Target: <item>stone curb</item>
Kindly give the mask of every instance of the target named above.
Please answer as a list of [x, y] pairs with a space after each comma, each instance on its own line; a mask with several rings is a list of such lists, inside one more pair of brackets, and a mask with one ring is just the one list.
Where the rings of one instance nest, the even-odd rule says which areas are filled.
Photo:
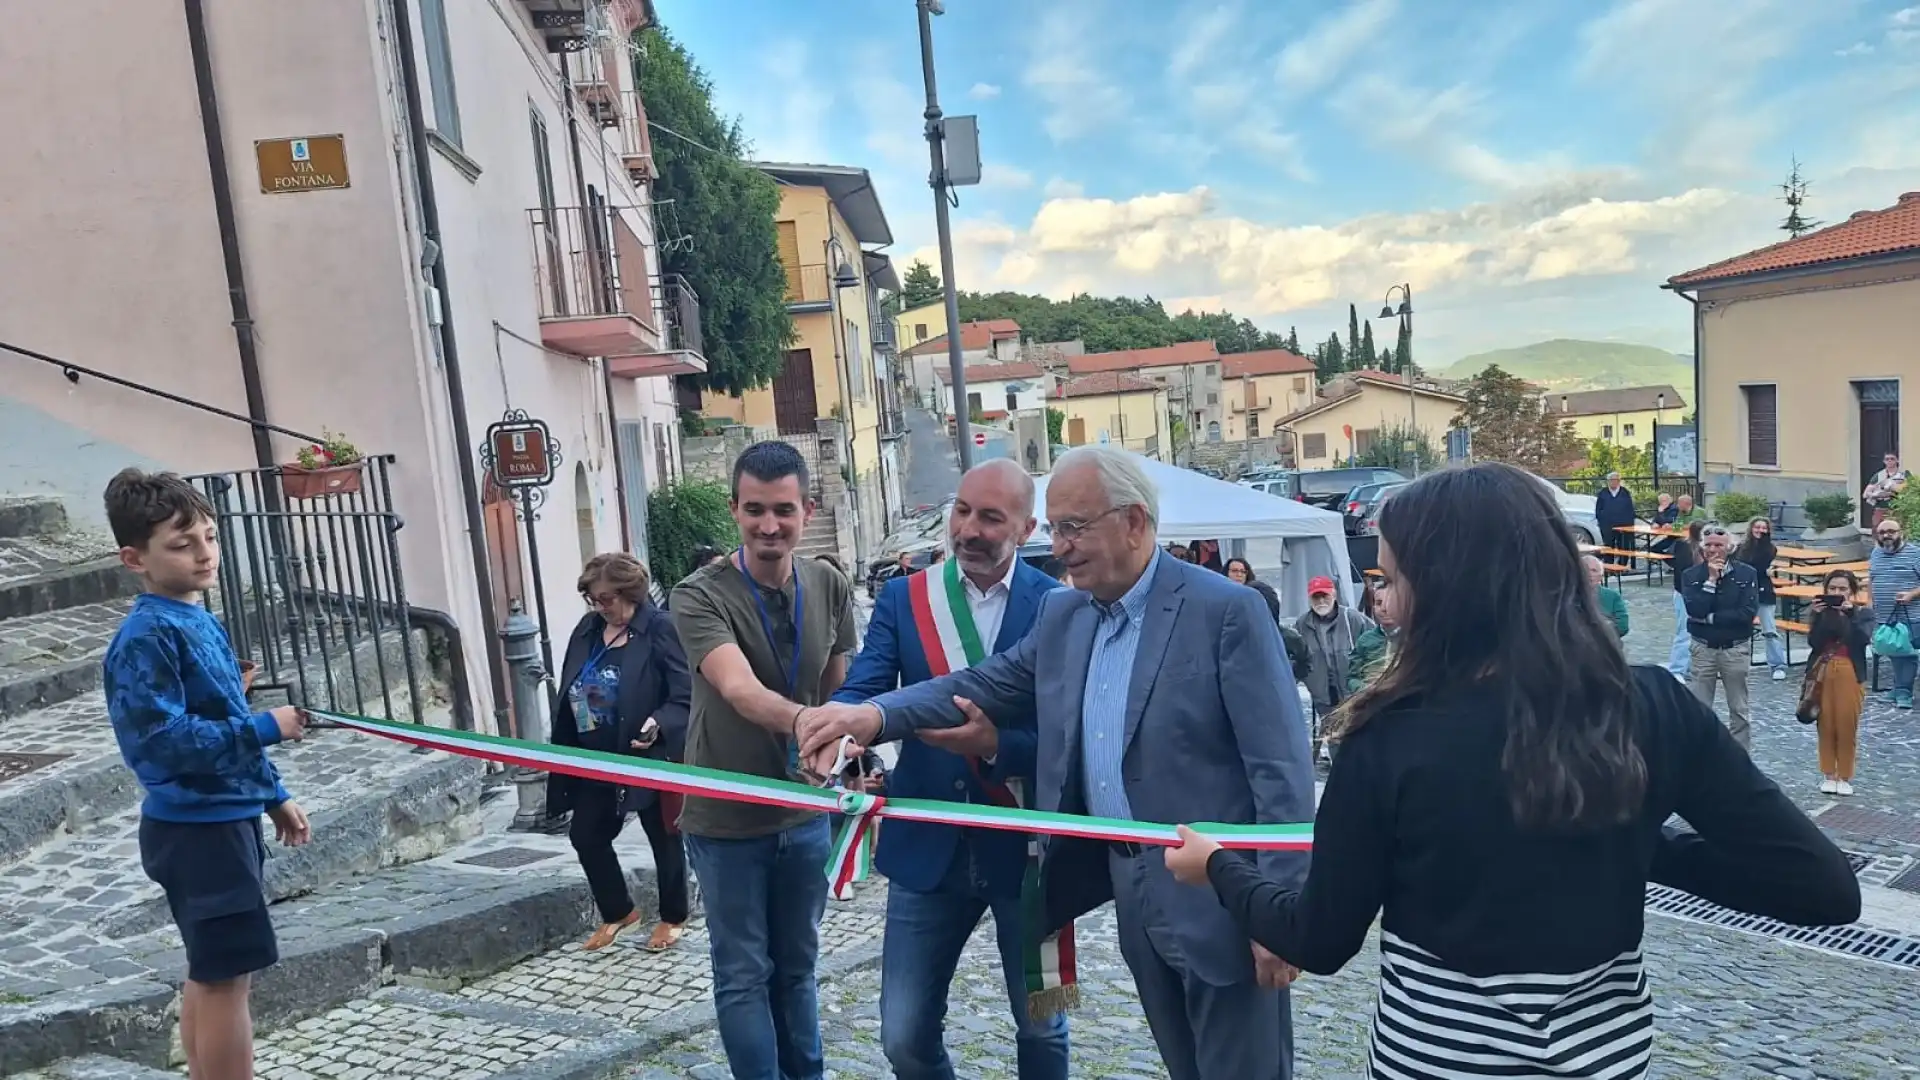
[[59, 1063], [45, 1075], [51, 1080], [180, 1080], [179, 1075], [133, 1063], [103, 1056], [90, 1056]]
[[68, 518], [64, 502], [56, 496], [43, 496], [29, 495], [0, 497], [0, 537], [13, 538], [52, 533], [66, 527]]
[[48, 613], [63, 609], [135, 596], [142, 590], [139, 579], [124, 567], [117, 556], [107, 556], [79, 562], [50, 571], [11, 581], [0, 586], [0, 620]]
[[[298, 906], [276, 914], [283, 927], [280, 963], [257, 976], [251, 997], [258, 1030], [270, 1031], [325, 1012], [395, 982], [451, 987], [494, 973], [580, 937], [592, 924], [591, 897], [584, 881], [571, 874], [565, 878], [527, 877], [478, 897], [430, 906], [393, 922], [375, 926], [342, 926], [303, 930]], [[169, 930], [130, 950], [136, 960], [157, 973], [149, 978], [59, 993], [24, 1005], [0, 1004], [0, 1075], [46, 1067], [64, 1058], [105, 1052], [142, 1065], [164, 1068], [170, 1061], [184, 959]], [[628, 874], [638, 905], [655, 904], [652, 871], [639, 869]], [[621, 1062], [638, 1051], [621, 1042]], [[552, 1075], [596, 1077], [604, 1073], [586, 1071]], [[611, 1043], [596, 1053], [613, 1054]]]
[[393, 988], [375, 996], [444, 1014], [455, 1014], [486, 1023], [557, 1034], [581, 1041], [583, 1045], [495, 1073], [490, 1080], [606, 1080], [617, 1076], [640, 1051], [642, 1038], [620, 1025], [600, 1019], [550, 1011], [511, 1007], [416, 988]]
[[0, 726], [4, 726], [5, 719], [67, 701], [100, 688], [102, 677], [101, 656], [94, 655], [75, 661], [43, 669], [23, 678], [0, 681]]
[[75, 833], [137, 803], [144, 794], [136, 778], [123, 764], [117, 753], [105, 753], [44, 780], [10, 783], [0, 794], [0, 867], [20, 859], [56, 837], [62, 829]]

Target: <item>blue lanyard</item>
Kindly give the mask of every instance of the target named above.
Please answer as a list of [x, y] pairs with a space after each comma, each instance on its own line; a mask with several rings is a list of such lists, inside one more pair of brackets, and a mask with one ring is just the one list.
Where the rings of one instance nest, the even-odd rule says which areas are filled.
[[[607, 643], [603, 636], [597, 649], [587, 660], [574, 681], [575, 686], [591, 672], [595, 669], [600, 661], [610, 649], [614, 647], [614, 643]], [[630, 635], [630, 629], [623, 629], [615, 639], [615, 643], [624, 647]]]
[[[791, 572], [795, 592], [793, 615], [794, 637], [790, 664], [782, 669], [782, 676], [787, 682], [787, 699], [796, 700], [802, 650], [803, 600], [801, 585], [796, 565]], [[747, 580], [750, 592], [754, 599], [763, 630], [775, 655], [776, 663], [779, 663], [779, 646], [771, 618], [762, 596], [760, 586], [744, 568], [744, 554], [738, 550], [735, 555], [735, 565]]]

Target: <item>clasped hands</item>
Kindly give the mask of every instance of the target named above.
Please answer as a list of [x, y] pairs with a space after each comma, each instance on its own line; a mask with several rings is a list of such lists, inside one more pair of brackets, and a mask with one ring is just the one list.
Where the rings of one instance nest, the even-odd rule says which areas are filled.
[[[817, 775], [824, 776], [833, 768], [843, 737], [851, 738], [855, 746], [848, 749], [849, 756], [854, 756], [873, 744], [881, 733], [882, 713], [872, 704], [830, 703], [801, 710], [796, 716], [793, 731], [804, 764]], [[975, 703], [958, 695], [952, 699], [966, 719], [956, 727], [925, 729], [916, 733], [916, 737], [931, 746], [972, 757], [993, 758], [999, 747], [998, 729]]]

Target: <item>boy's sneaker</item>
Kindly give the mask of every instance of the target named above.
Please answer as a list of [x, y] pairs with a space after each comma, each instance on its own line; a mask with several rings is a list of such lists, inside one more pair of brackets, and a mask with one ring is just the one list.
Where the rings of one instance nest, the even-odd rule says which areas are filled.
[[1837, 794], [1843, 796], [1851, 796], [1855, 793], [1853, 787], [1849, 781], [1839, 781], [1837, 784]]
[[1896, 709], [1910, 710], [1913, 706], [1913, 695], [1911, 690], [1894, 690], [1893, 695], [1893, 701]]
[[1787, 677], [1787, 670], [1784, 668], [1774, 668], [1771, 673], [1771, 677], [1773, 681], [1784, 681]]

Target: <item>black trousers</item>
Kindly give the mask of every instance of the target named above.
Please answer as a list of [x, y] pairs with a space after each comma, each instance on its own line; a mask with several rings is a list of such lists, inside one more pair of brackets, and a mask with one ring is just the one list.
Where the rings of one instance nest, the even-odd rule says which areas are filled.
[[[1636, 551], [1636, 534], [1620, 528], [1609, 526], [1603, 528], [1603, 545], [1617, 550], [1631, 552]], [[1631, 566], [1637, 561], [1633, 556], [1611, 556], [1612, 560]]]
[[[625, 825], [620, 788], [606, 783], [576, 780], [573, 792], [573, 816], [568, 831], [603, 922], [617, 923], [632, 913], [635, 907], [613, 844]], [[660, 908], [659, 921], [676, 924], [687, 922], [690, 914], [689, 878], [685, 853], [680, 834], [669, 829], [661, 801], [657, 796], [637, 814], [644, 829], [655, 861]]]

